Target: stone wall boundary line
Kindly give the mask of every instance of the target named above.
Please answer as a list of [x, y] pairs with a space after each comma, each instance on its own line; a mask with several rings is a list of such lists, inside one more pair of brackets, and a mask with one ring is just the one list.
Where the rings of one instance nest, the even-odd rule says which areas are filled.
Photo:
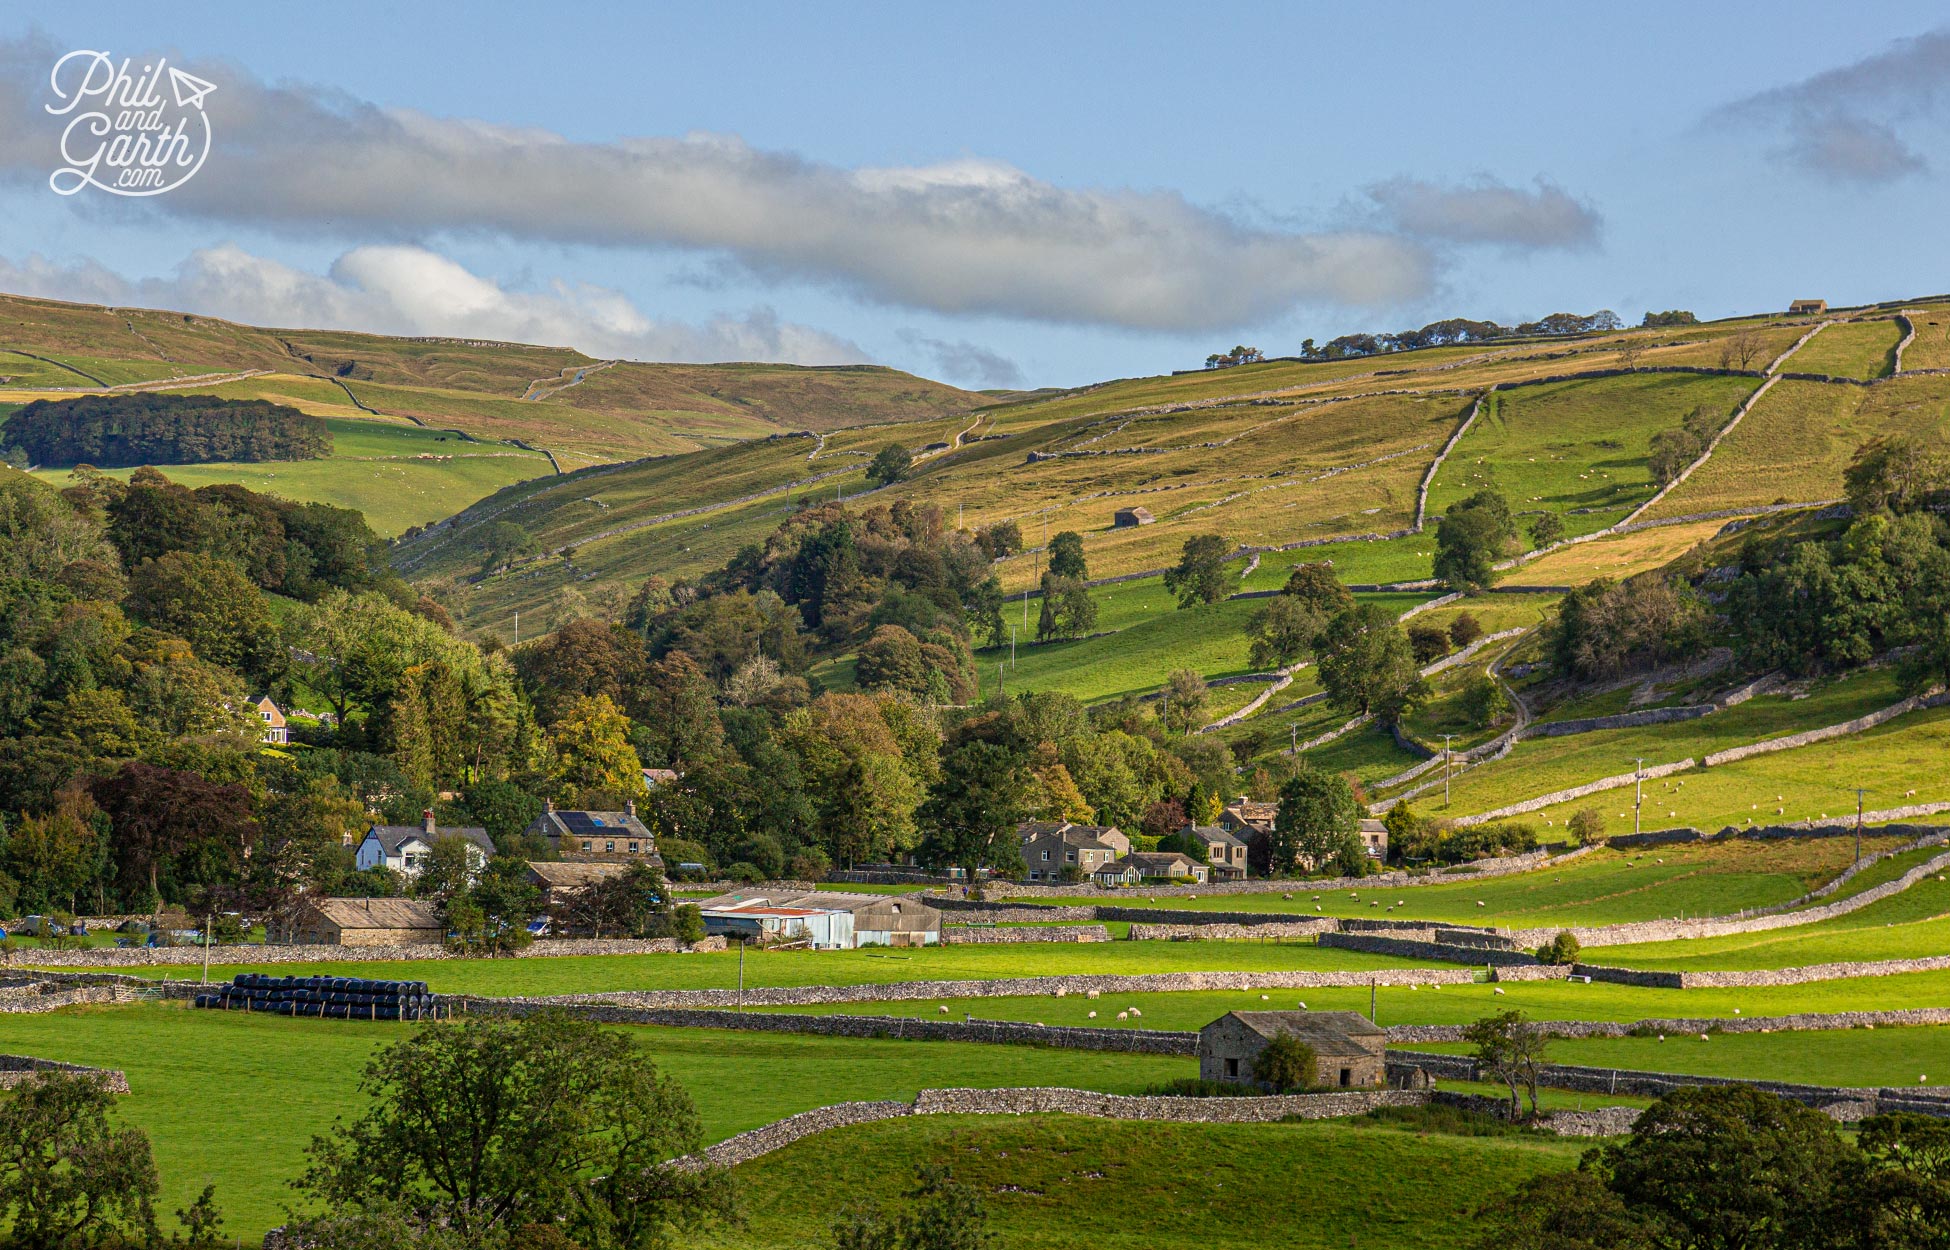
[[1494, 385], [1476, 398], [1468, 412], [1431, 462], [1418, 487], [1415, 515], [1411, 533], [1419, 534], [1425, 531], [1427, 498], [1435, 477], [1449, 454], [1473, 425], [1481, 412], [1486, 398], [1497, 389]]
[[1687, 465], [1669, 482], [1659, 488], [1653, 496], [1609, 529], [1614, 532], [1636, 521], [1686, 481], [1698, 469], [1706, 463], [1724, 439], [1729, 435], [1778, 380], [1777, 376], [1769, 376], [1738, 405], [1730, 417], [1708, 442], [1698, 457]]

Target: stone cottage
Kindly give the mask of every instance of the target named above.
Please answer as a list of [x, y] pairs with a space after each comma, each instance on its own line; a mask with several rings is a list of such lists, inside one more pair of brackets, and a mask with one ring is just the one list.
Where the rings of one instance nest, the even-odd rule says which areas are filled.
[[1267, 1044], [1285, 1032], [1310, 1047], [1316, 1056], [1315, 1086], [1347, 1088], [1379, 1087], [1385, 1083], [1385, 1031], [1357, 1012], [1245, 1011], [1229, 1013], [1200, 1029], [1197, 1050], [1202, 1081], [1254, 1084], [1253, 1062]]
[[1145, 508], [1140, 506], [1115, 510], [1113, 518], [1113, 528], [1125, 528], [1153, 524], [1156, 518]]
[[307, 900], [301, 906], [293, 928], [297, 943], [351, 946], [391, 946], [441, 943], [446, 930], [432, 904], [424, 900], [392, 898], [323, 898]]
[[1077, 880], [1088, 878], [1130, 851], [1129, 838], [1116, 827], [1078, 824], [1066, 821], [1025, 821], [1018, 826], [1018, 834], [1027, 880], [1045, 882], [1062, 881], [1067, 870], [1073, 870]]

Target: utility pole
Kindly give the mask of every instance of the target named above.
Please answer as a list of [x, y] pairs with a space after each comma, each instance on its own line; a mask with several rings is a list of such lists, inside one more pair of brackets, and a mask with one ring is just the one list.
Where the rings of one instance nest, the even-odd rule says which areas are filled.
[[1370, 1006], [1369, 1019], [1372, 1023], [1375, 1019], [1377, 1007], [1375, 979], [1371, 977], [1370, 984], [1371, 1001]]
[[1454, 734], [1446, 733], [1442, 735], [1444, 742], [1444, 806], [1446, 810], [1450, 805], [1451, 750], [1450, 744]]
[[1640, 833], [1643, 793], [1643, 757], [1635, 757], [1635, 793], [1634, 816], [1634, 834]]
[[1861, 859], [1861, 843], [1863, 823], [1863, 802], [1864, 792], [1863, 788], [1856, 788], [1858, 799], [1858, 809], [1855, 833], [1855, 860], [1858, 864]]
[[207, 985], [208, 981], [209, 961], [209, 948], [212, 931], [213, 918], [207, 913], [203, 934], [204, 940], [202, 983]]
[[519, 646], [519, 611], [517, 608], [514, 613], [514, 645]]
[[1297, 742], [1297, 722], [1290, 722], [1290, 741], [1291, 745], [1289, 754], [1297, 760], [1298, 751]]
[[1013, 667], [1016, 661], [1016, 650], [1017, 630], [1012, 625], [1011, 630], [1011, 637], [1010, 666]]

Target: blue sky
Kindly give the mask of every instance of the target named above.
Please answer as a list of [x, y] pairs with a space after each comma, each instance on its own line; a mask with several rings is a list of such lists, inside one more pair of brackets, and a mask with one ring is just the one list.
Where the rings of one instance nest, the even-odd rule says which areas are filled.
[[[1692, 308], [1703, 316], [1778, 307], [1803, 294], [1850, 302], [1950, 290], [1950, 245], [1941, 229], [1950, 66], [1950, 19], [1928, 5], [1387, 6], [1231, 6], [1225, 26], [1184, 6], [885, 6], [159, 5], [15, 6], [0, 14], [0, 106], [18, 121], [0, 141], [0, 288], [60, 297], [180, 307], [257, 322], [542, 339], [635, 358], [870, 359], [968, 385], [1059, 385], [1187, 367], [1238, 341], [1286, 355], [1303, 340], [1462, 315], [1513, 321], [1562, 310]], [[43, 115], [52, 60], [79, 48], [175, 62], [210, 80], [211, 157], [191, 183], [148, 201], [49, 191], [59, 127]]]

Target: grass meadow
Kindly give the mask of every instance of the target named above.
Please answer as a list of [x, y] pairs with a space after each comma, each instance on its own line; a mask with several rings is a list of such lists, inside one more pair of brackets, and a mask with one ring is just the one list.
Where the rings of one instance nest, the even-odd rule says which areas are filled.
[[1787, 371], [1863, 379], [1883, 378], [1893, 372], [1895, 350], [1903, 334], [1900, 324], [1892, 319], [1835, 323], [1821, 330], [1782, 367]]

